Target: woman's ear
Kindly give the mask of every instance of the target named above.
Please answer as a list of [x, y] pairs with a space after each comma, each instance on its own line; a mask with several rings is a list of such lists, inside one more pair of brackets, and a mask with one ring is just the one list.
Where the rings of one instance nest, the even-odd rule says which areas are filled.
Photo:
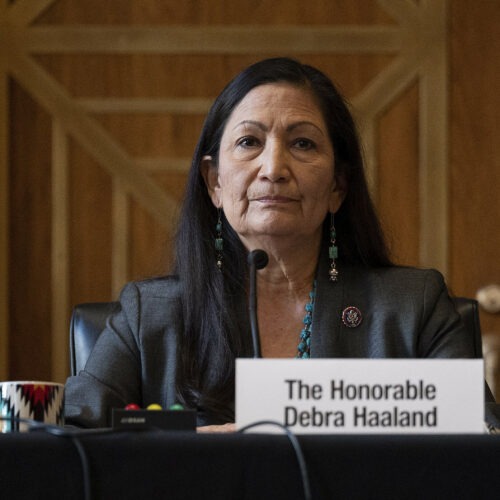
[[330, 204], [329, 208], [331, 213], [336, 213], [339, 209], [343, 202], [347, 193], [347, 188], [345, 180], [343, 176], [337, 175], [335, 177], [335, 183], [331, 195], [330, 200]]
[[208, 193], [215, 207], [221, 208], [220, 193], [221, 190], [219, 182], [218, 173], [218, 169], [212, 157], [213, 156], [206, 155], [202, 157], [200, 169], [207, 188]]

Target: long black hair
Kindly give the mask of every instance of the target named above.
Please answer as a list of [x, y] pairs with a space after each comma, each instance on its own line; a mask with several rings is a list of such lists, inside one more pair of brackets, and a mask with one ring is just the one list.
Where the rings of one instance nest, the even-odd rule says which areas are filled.
[[[225, 126], [233, 110], [253, 88], [265, 84], [283, 82], [309, 89], [315, 97], [323, 114], [334, 150], [336, 180], [346, 188], [346, 196], [334, 219], [339, 243], [339, 265], [347, 263], [365, 266], [387, 266], [391, 265], [381, 228], [368, 191], [359, 139], [355, 125], [346, 103], [329, 78], [317, 69], [288, 58], [271, 58], [254, 64], [240, 73], [225, 87], [212, 106], [205, 121], [193, 158], [189, 174], [176, 237], [175, 260], [175, 271], [181, 279], [183, 290], [184, 334], [180, 342], [177, 388], [181, 401], [207, 413], [208, 420], [223, 422], [233, 420], [234, 380], [234, 357], [250, 355], [250, 350], [245, 303], [247, 275], [246, 251], [237, 235], [221, 214], [224, 244], [222, 273], [217, 267], [215, 244], [218, 211], [210, 199], [201, 171], [202, 158], [208, 154], [217, 165], [220, 145]], [[327, 216], [323, 233], [326, 246], [329, 235]]]

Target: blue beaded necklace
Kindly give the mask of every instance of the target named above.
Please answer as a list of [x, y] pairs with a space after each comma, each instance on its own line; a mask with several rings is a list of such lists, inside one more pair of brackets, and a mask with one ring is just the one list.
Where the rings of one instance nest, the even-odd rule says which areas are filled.
[[313, 283], [313, 288], [309, 294], [309, 302], [306, 304], [305, 309], [306, 313], [303, 320], [304, 325], [300, 335], [300, 340], [298, 345], [297, 350], [296, 358], [306, 359], [310, 358], [310, 346], [312, 326], [312, 318], [314, 309], [314, 305], [316, 290], [316, 279]]

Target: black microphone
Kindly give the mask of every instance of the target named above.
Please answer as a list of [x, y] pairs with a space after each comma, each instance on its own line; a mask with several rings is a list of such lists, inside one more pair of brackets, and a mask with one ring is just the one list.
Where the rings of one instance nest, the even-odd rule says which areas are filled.
[[253, 344], [254, 358], [261, 358], [260, 343], [260, 339], [257, 316], [257, 301], [256, 278], [256, 271], [259, 269], [263, 269], [268, 263], [268, 256], [266, 252], [259, 249], [257, 249], [250, 252], [247, 259], [249, 267], [250, 282], [249, 291], [249, 312], [252, 338]]

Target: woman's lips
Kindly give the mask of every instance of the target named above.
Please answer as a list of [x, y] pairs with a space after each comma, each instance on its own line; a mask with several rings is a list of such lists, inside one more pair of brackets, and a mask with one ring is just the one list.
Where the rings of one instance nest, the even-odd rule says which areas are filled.
[[265, 195], [267, 196], [263, 196], [255, 198], [255, 201], [263, 203], [286, 203], [294, 201], [294, 199], [289, 197], [284, 196], [272, 195]]

